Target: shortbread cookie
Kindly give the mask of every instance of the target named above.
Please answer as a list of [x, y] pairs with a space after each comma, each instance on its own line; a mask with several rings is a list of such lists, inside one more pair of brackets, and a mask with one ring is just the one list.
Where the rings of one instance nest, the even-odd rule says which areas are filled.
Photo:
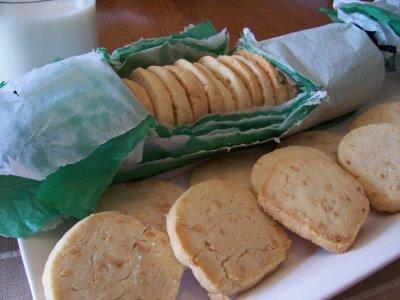
[[171, 96], [173, 104], [173, 109], [176, 122], [177, 125], [184, 124], [188, 124], [193, 123], [193, 115], [191, 107], [188, 99], [184, 90], [176, 78], [171, 72], [164, 68], [159, 66], [150, 66], [147, 70], [158, 76], [164, 85], [167, 89]]
[[258, 64], [251, 60], [243, 56], [237, 55], [233, 55], [232, 57], [246, 65], [252, 72], [256, 77], [259, 85], [262, 92], [263, 100], [263, 105], [267, 106], [271, 106], [275, 105], [275, 93], [271, 83], [268, 76]]
[[262, 156], [257, 160], [252, 169], [251, 176], [251, 181], [252, 191], [257, 195], [261, 186], [265, 179], [269, 177], [273, 167], [278, 161], [295, 156], [306, 157], [319, 157], [324, 159], [331, 160], [331, 158], [323, 152], [317, 149], [309, 147], [301, 146], [290, 146], [275, 150]]
[[249, 92], [250, 96], [252, 100], [253, 106], [263, 106], [263, 99], [259, 85], [255, 76], [247, 66], [243, 63], [230, 56], [223, 55], [218, 57], [218, 60], [233, 71], [242, 81]]
[[208, 74], [209, 78], [211, 78], [215, 84], [222, 98], [224, 105], [224, 112], [227, 113], [237, 111], [237, 107], [235, 99], [234, 99], [232, 94], [228, 88], [217, 78], [214, 75], [211, 71], [201, 64], [197, 63], [192, 64], [197, 68], [203, 71], [203, 73], [204, 73]]
[[259, 190], [258, 197], [259, 205], [273, 218], [295, 233], [329, 251], [340, 253], [347, 251], [353, 243], [369, 212], [369, 203], [360, 184], [348, 173], [331, 160], [315, 157], [298, 157], [282, 159], [277, 162]]
[[124, 78], [123, 80], [132, 93], [136, 96], [137, 100], [141, 103], [148, 113], [152, 115], [153, 116], [155, 116], [153, 106], [149, 97], [147, 93], [144, 88], [143, 88], [138, 84], [130, 79]]
[[200, 83], [197, 79], [192, 73], [181, 67], [175, 66], [165, 66], [163, 67], [172, 72], [176, 77], [184, 89], [189, 100], [192, 109], [193, 115], [195, 121], [204, 116], [210, 113], [209, 108], [208, 100], [207, 96]]
[[166, 216], [169, 210], [172, 205], [184, 191], [183, 189], [170, 182], [149, 179], [151, 180], [138, 181], [123, 183], [111, 186], [105, 191], [100, 200], [98, 206], [97, 211], [117, 211], [131, 215], [143, 223], [161, 231], [166, 231]]
[[213, 179], [217, 179], [229, 181], [239, 186], [249, 189], [251, 188], [250, 179], [252, 168], [254, 164], [261, 155], [260, 153], [251, 153], [242, 155], [228, 156], [209, 160], [195, 167], [191, 176], [190, 182], [190, 186], [193, 186], [199, 183]]
[[276, 69], [269, 61], [258, 55], [244, 50], [237, 52], [236, 54], [243, 56], [252, 60], [258, 64], [266, 73], [268, 75], [274, 89], [275, 95], [275, 104], [278, 105], [284, 103], [288, 98], [288, 92], [287, 88], [285, 84], [285, 76]]
[[210, 111], [210, 113], [221, 113], [225, 111], [224, 103], [219, 91], [214, 81], [211, 77], [210, 73], [205, 72], [197, 67], [193, 64], [184, 59], [177, 60], [174, 64], [185, 69], [193, 74], [200, 82], [207, 95]]
[[220, 80], [226, 85], [232, 94], [236, 102], [236, 105], [239, 110], [247, 109], [252, 107], [252, 101], [249, 93], [241, 79], [230, 69], [216, 59], [216, 58], [209, 56], [204, 56], [198, 61], [206, 67]]
[[93, 299], [174, 299], [178, 292], [183, 269], [175, 258], [169, 245], [169, 238], [165, 233], [148, 228], [132, 217], [118, 212], [104, 212], [89, 216], [76, 224], [61, 238], [52, 251], [47, 261], [42, 279], [45, 292], [46, 299], [72, 300]]
[[173, 251], [177, 259], [184, 265], [190, 268], [198, 281], [207, 291], [213, 294], [231, 295], [249, 288], [253, 286], [285, 260], [290, 244], [290, 240], [274, 221], [260, 210], [254, 197], [250, 191], [227, 181], [217, 180], [211, 180], [194, 186], [185, 192], [173, 205], [167, 217], [167, 229]]
[[324, 152], [328, 155], [334, 160], [337, 161], [337, 152], [338, 146], [342, 138], [342, 136], [330, 132], [324, 131], [320, 131], [316, 130], [314, 131], [306, 131], [295, 134], [286, 138], [279, 144], [278, 143], [278, 148], [281, 148], [294, 145], [306, 146], [315, 148], [320, 150]]
[[154, 110], [156, 118], [160, 123], [174, 125], [176, 124], [174, 116], [172, 99], [168, 91], [158, 77], [152, 73], [142, 68], [138, 68], [133, 70], [129, 77], [129, 78], [137, 83], [145, 89], [153, 105]]
[[375, 106], [371, 108], [356, 118], [351, 125], [350, 130], [366, 125], [372, 124], [385, 123], [392, 123], [400, 126], [400, 102], [390, 102], [388, 103], [383, 103]]
[[396, 212], [400, 210], [400, 126], [393, 124], [382, 123], [363, 126], [356, 129], [347, 134], [340, 143], [338, 150], [339, 164], [354, 176], [362, 185], [368, 197], [372, 207], [380, 211]]

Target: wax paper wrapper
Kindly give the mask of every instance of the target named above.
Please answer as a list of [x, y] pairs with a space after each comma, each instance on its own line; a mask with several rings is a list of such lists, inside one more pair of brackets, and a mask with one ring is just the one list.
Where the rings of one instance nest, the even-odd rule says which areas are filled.
[[258, 43], [249, 30], [245, 30], [237, 46], [262, 55], [284, 73], [301, 91], [295, 98], [279, 106], [257, 108], [226, 115], [208, 115], [191, 124], [173, 127], [164, 126], [146, 113], [120, 79], [139, 66], [171, 64], [181, 57], [194, 61], [205, 55], [217, 56], [226, 52], [227, 31], [216, 32], [210, 23], [203, 23], [167, 37], [144, 40], [122, 47], [110, 54], [104, 49], [51, 64], [6, 84], [0, 91], [0, 169], [0, 234], [13, 237], [26, 236], [50, 227], [64, 217], [82, 218], [95, 211], [98, 199], [110, 183], [143, 178], [207, 157], [235, 149], [268, 142], [354, 110], [375, 95], [382, 83], [384, 71], [383, 57], [378, 49], [363, 31], [350, 24], [334, 24], [291, 34]]
[[[113, 177], [130, 152], [130, 162], [141, 162], [144, 139], [157, 124], [153, 118], [149, 116], [125, 85], [115, 71], [123, 72], [124, 66], [129, 64], [129, 58], [124, 60], [124, 64], [119, 64], [118, 59], [125, 50], [121, 49], [111, 57], [101, 49], [99, 51], [62, 60], [33, 71], [16, 80], [0, 84], [0, 234], [5, 236], [20, 237], [30, 235], [41, 230], [52, 227], [65, 217], [83, 218], [94, 211], [99, 197], [111, 182]], [[228, 40], [226, 30], [219, 33], [208, 23], [204, 23], [197, 26], [192, 26], [173, 36], [158, 39], [142, 40], [124, 48], [134, 49], [135, 56], [145, 54], [153, 59], [162, 59], [164, 63], [173, 62], [177, 55], [198, 59], [204, 55], [218, 55], [225, 51]]]
[[326, 14], [335, 22], [343, 22], [353, 24], [363, 29], [381, 50], [385, 58], [386, 64], [388, 71], [400, 70], [400, 1], [396, 0], [377, 0], [373, 1], [343, 0], [335, 0], [333, 3], [333, 10], [330, 10], [321, 8], [321, 11]]
[[384, 76], [384, 65], [383, 58], [379, 50], [364, 32], [351, 24], [332, 24], [294, 33], [263, 41], [258, 43], [249, 29], [245, 29], [237, 45], [237, 49], [245, 49], [261, 55], [272, 63], [301, 88], [301, 92], [297, 97], [282, 105], [275, 107], [264, 107], [223, 116], [219, 115], [211, 115], [203, 118], [191, 126], [180, 126], [170, 129], [159, 125], [155, 134], [147, 137], [145, 141], [142, 162], [138, 164], [132, 163], [128, 159], [114, 179], [115, 182], [144, 178], [193, 161], [245, 146], [267, 142], [340, 116], [356, 109], [376, 94], [382, 84]]

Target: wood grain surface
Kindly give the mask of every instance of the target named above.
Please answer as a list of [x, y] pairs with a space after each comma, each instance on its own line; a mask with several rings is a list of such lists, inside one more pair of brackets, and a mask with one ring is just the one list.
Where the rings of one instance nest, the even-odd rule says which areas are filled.
[[198, 23], [205, 20], [211, 20], [217, 29], [228, 28], [231, 37], [230, 42], [231, 47], [235, 44], [243, 27], [249, 27], [255, 34], [257, 39], [261, 40], [300, 30], [330, 23], [329, 19], [318, 10], [319, 7], [331, 7], [331, 1], [321, 0], [233, 0], [194, 0], [190, 1], [178, 0], [174, 1], [162, 0], [138, 0], [97, 0], [97, 16], [100, 46], [106, 47], [110, 51], [116, 48], [134, 41], [142, 37], [146, 38], [165, 35], [182, 30], [184, 26]]

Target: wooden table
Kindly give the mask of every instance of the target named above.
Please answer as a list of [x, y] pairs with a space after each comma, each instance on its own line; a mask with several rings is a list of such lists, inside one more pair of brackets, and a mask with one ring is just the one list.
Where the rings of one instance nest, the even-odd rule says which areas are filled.
[[173, 32], [180, 32], [184, 26], [198, 23], [205, 20], [211, 20], [217, 29], [229, 28], [231, 40], [231, 47], [235, 44], [243, 28], [248, 27], [253, 31], [258, 39], [264, 39], [300, 30], [330, 23], [329, 18], [319, 12], [318, 7], [329, 7], [330, 1], [322, 0], [238, 0], [226, 1], [218, 0], [166, 1], [141, 0], [137, 1], [129, 0], [97, 0], [97, 14], [100, 45], [112, 50], [136, 40], [141, 37], [146, 38], [150, 37], [167, 35]]

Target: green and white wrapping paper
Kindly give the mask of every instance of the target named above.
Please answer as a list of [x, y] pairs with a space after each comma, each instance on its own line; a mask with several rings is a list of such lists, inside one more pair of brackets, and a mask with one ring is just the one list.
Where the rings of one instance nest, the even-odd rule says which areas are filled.
[[101, 195], [110, 183], [123, 162], [130, 152], [130, 162], [140, 162], [142, 158], [143, 140], [157, 124], [153, 117], [149, 116], [110, 66], [120, 71], [130, 63], [119, 64], [118, 58], [123, 57], [126, 62], [129, 58], [125, 53], [126, 49], [133, 50], [137, 56], [141, 51], [154, 59], [155, 53], [159, 53], [159, 59], [172, 57], [169, 52], [197, 58], [207, 54], [215, 55], [225, 51], [227, 40], [226, 32], [217, 33], [209, 23], [204, 23], [197, 26], [191, 26], [181, 33], [158, 39], [143, 40], [118, 50], [111, 58], [103, 50], [63, 60], [32, 71], [20, 78], [0, 85], [0, 234], [5, 236], [22, 237], [53, 227], [63, 218], [72, 217], [81, 219], [93, 212]]
[[332, 24], [320, 27], [293, 33], [261, 42], [257, 42], [249, 29], [245, 29], [237, 47], [262, 55], [273, 63], [293, 81], [301, 87], [302, 93], [289, 102], [277, 107], [262, 107], [225, 116], [214, 115], [205, 117], [191, 126], [180, 126], [171, 130], [162, 127], [157, 135], [147, 137], [144, 146], [144, 156], [141, 164], [126, 163], [114, 179], [115, 182], [146, 177], [223, 151], [230, 151], [231, 149], [269, 141], [307, 128], [355, 110], [377, 93], [383, 81], [384, 75], [384, 62], [380, 51], [363, 31], [350, 24]]
[[147, 177], [221, 152], [278, 139], [284, 135], [333, 118], [353, 110], [370, 99], [378, 91], [383, 79], [383, 60], [380, 52], [362, 31], [349, 24], [334, 24], [296, 33], [257, 43], [249, 30], [245, 30], [237, 46], [263, 55], [300, 87], [301, 93], [294, 99], [280, 106], [256, 108], [227, 115], [207, 115], [191, 125], [167, 127], [157, 123], [153, 117], [147, 115], [117, 75], [125, 76], [137, 66], [160, 65], [170, 64], [181, 57], [194, 61], [205, 55], [220, 55], [226, 52], [227, 34], [224, 30], [218, 34], [208, 22], [187, 28], [181, 33], [158, 39], [142, 40], [119, 49], [109, 56], [105, 49], [57, 62], [34, 71], [0, 89], [0, 159], [0, 224], [0, 234], [15, 237], [26, 236], [47, 228], [64, 217], [83, 218], [94, 211], [99, 197], [110, 183]]
[[400, 46], [400, 24], [398, 20], [400, 16], [400, 2], [396, 0], [380, 0], [371, 2], [352, 0], [334, 0], [333, 7], [337, 12], [337, 18], [346, 23], [352, 23], [356, 24], [367, 31], [375, 32], [377, 39], [381, 45], [391, 45]]
[[0, 91], [0, 169], [0, 233], [7, 236], [26, 236], [58, 222], [61, 216], [70, 216], [82, 218], [93, 211], [96, 200], [110, 183], [121, 162], [145, 136], [154, 123], [141, 106], [134, 99], [112, 68], [94, 52], [61, 61], [33, 71], [5, 85]]
[[374, 41], [381, 49], [386, 61], [386, 66], [389, 71], [400, 70], [400, 1], [396, 0], [381, 0], [369, 1], [347, 0], [334, 0], [333, 5], [333, 10], [329, 10], [321, 8], [320, 10], [331, 18], [333, 22], [344, 22], [350, 24], [354, 24], [370, 34]]
[[105, 48], [100, 48], [99, 50], [118, 74], [122, 77], [127, 77], [135, 67], [147, 67], [153, 65], [163, 65], [172, 64], [180, 58], [184, 58], [190, 61], [196, 61], [203, 56], [208, 55], [216, 56], [225, 53], [228, 42], [228, 36], [226, 28], [219, 32], [216, 31], [210, 22], [204, 22], [195, 26], [191, 25], [185, 28], [182, 32], [173, 34], [167, 37], [143, 39], [115, 50], [110, 57]]
[[96, 53], [92, 52], [87, 54], [70, 58], [64, 60], [30, 72], [16, 80], [10, 82], [1, 89], [0, 114], [0, 126], [2, 134], [0, 141], [0, 172], [5, 175], [11, 175], [25, 177], [37, 180], [42, 180], [62, 166], [75, 163], [85, 158], [99, 146], [107, 141], [128, 131], [136, 126], [147, 117], [147, 112], [137, 103], [133, 100], [130, 92], [108, 64]]

